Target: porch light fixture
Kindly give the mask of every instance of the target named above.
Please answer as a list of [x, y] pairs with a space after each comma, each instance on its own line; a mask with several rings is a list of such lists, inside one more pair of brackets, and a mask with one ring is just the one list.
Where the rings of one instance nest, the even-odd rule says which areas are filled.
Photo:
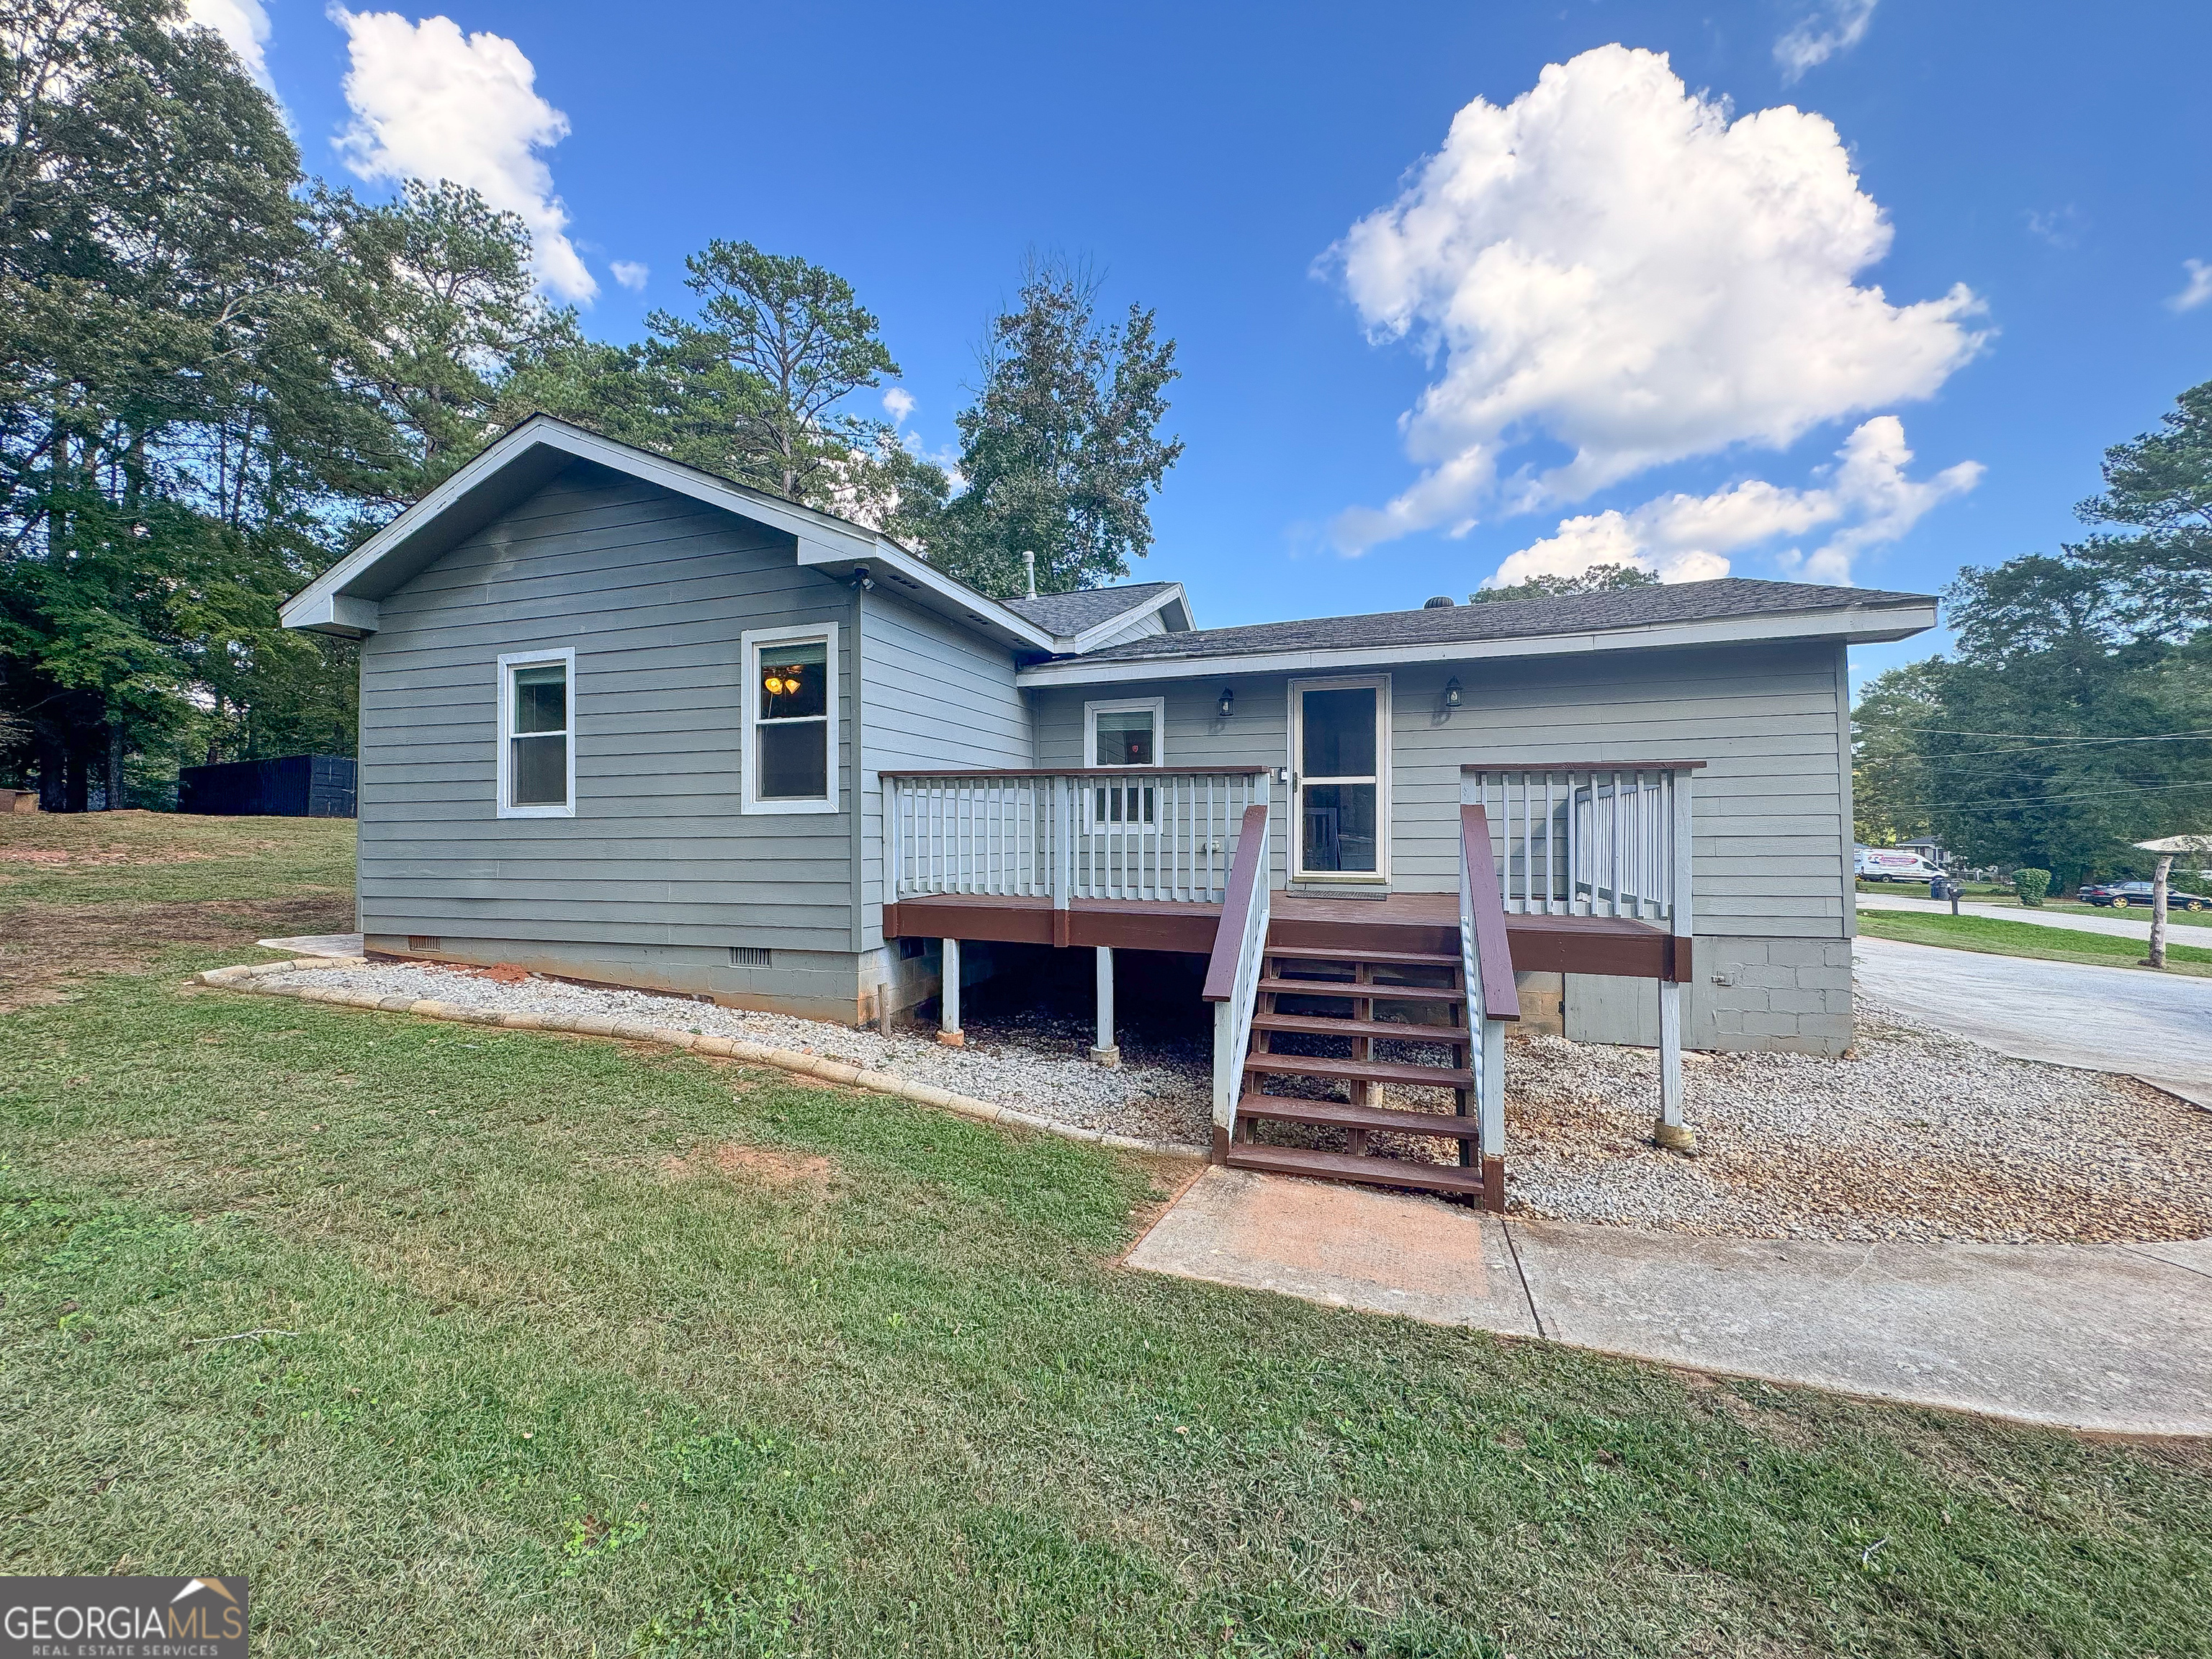
[[1218, 708], [1220, 718], [1226, 720], [1233, 715], [1233, 689], [1224, 687], [1220, 693], [1218, 704]]
[[1443, 690], [1443, 698], [1446, 708], [1455, 708], [1462, 705], [1462, 690], [1461, 684], [1455, 676], [1448, 680]]
[[871, 571], [867, 566], [862, 565], [856, 568], [849, 585], [857, 592], [865, 592], [872, 590], [875, 585]]

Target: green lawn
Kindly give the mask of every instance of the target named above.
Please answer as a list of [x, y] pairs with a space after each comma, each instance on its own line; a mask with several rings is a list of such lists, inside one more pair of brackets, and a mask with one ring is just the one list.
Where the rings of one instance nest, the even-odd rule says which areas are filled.
[[[2015, 911], [2022, 908], [2016, 896], [2008, 889], [2002, 889], [1985, 884], [1966, 884], [1963, 902], [1968, 914], [1987, 909]], [[2053, 914], [2097, 916], [2123, 915], [2148, 922], [2150, 912], [2146, 905], [2132, 904], [2124, 913], [2069, 899], [2047, 898], [2040, 908]], [[1855, 883], [1857, 893], [1899, 897], [1927, 897], [1925, 885], [1858, 880]], [[2212, 910], [2191, 912], [2176, 906], [2169, 908], [2169, 921], [2175, 926], [2212, 928]]]
[[[1986, 916], [1861, 909], [1856, 917], [1859, 932], [1879, 937], [1980, 952], [2105, 965], [2133, 966], [2143, 962], [2148, 946], [2141, 940]], [[2168, 942], [2167, 971], [2192, 975], [2212, 975], [2212, 948]]]
[[1114, 1264], [1158, 1194], [1153, 1170], [1109, 1153], [669, 1053], [184, 988], [186, 970], [251, 952], [173, 949], [149, 972], [95, 975], [68, 1001], [0, 1016], [11, 1042], [0, 1118], [0, 1474], [9, 1573], [244, 1571], [252, 1579], [257, 1651], [354, 1655], [1555, 1655], [2180, 1656], [2212, 1654], [2212, 1457], [2201, 1448], [2127, 1446], [1742, 1383], [1125, 1272]]

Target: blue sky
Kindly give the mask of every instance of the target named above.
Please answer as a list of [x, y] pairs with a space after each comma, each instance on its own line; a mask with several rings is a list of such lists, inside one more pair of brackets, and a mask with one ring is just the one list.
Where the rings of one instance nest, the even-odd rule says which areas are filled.
[[[471, 3], [356, 16], [266, 0], [265, 69], [313, 169], [379, 194], [400, 173], [453, 170], [536, 217], [549, 285], [587, 301], [591, 331], [630, 339], [653, 305], [683, 306], [682, 257], [717, 234], [806, 255], [845, 274], [882, 319], [925, 451], [950, 446], [981, 325], [1031, 249], [1090, 258], [1113, 305], [1141, 300], [1181, 344], [1172, 424], [1188, 448], [1155, 507], [1158, 546], [1134, 574], [1185, 580], [1205, 624], [1399, 606], [1598, 555], [1635, 557], [1679, 580], [1719, 569], [1934, 591], [1956, 572], [2068, 538], [2104, 446], [2151, 426], [2179, 390], [2212, 375], [2212, 258], [2206, 182], [2212, 111], [2197, 77], [2212, 45], [2212, 9], [2185, 4], [1906, 4], [1904, 0], [1738, 0], [1738, 3], [975, 7]], [[195, 12], [245, 39], [255, 0], [192, 0]], [[1861, 653], [1862, 672], [1926, 652], [1927, 640]], [[639, 291], [617, 280], [615, 262], [646, 268]]]

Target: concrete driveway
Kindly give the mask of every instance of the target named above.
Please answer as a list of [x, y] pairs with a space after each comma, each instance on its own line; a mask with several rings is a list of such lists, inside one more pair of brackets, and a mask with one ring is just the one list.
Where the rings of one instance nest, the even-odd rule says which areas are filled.
[[2175, 976], [2140, 969], [2057, 963], [1902, 943], [1862, 935], [1853, 942], [1856, 982], [1872, 997], [1963, 1037], [2014, 1057], [2079, 1068], [2132, 1074], [2212, 1109], [2212, 979]]
[[2133, 1246], [1873, 1245], [1700, 1237], [1601, 1226], [1506, 1220], [1407, 1196], [1213, 1168], [1206, 1170], [1128, 1256], [1133, 1268], [1579, 1346], [1682, 1366], [2107, 1433], [2212, 1435], [2212, 1241]]
[[[2148, 911], [2087, 915], [2013, 906], [1978, 905], [1972, 900], [1962, 900], [1960, 915], [2135, 939], [2148, 944], [2150, 925]], [[1948, 902], [1939, 903], [1926, 899], [1861, 893], [1856, 899], [1858, 910], [1950, 915]], [[2169, 918], [2168, 944], [2212, 947], [2212, 927], [2196, 921], [2185, 921], [2179, 913]]]

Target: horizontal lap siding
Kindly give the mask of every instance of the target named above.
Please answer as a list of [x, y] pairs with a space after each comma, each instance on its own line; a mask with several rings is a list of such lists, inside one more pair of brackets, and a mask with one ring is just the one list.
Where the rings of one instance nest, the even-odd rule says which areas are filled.
[[[1456, 815], [1462, 763], [1520, 761], [1706, 760], [1694, 783], [1695, 923], [1701, 933], [1828, 939], [1847, 936], [1850, 805], [1842, 762], [1846, 714], [1838, 692], [1842, 647], [1814, 643], [1413, 666], [1392, 671], [1392, 886], [1400, 890], [1452, 890], [1457, 884]], [[1170, 767], [1288, 763], [1288, 677], [1223, 676], [1127, 688], [1129, 695], [1164, 696], [1167, 716], [1163, 760]], [[1050, 688], [1034, 693], [1040, 765], [1081, 765], [1084, 702], [1120, 696], [1120, 688]], [[1283, 879], [1287, 818], [1282, 787], [1273, 788], [1277, 880]], [[1445, 709], [1444, 683], [1455, 677], [1462, 686], [1460, 708]], [[1235, 693], [1233, 715], [1223, 720], [1217, 706], [1224, 686]]]
[[863, 596], [860, 609], [860, 679], [862, 700], [859, 841], [863, 948], [881, 944], [884, 835], [880, 772], [930, 769], [1025, 769], [1036, 765], [1030, 707], [1015, 684], [1012, 653], [928, 611], [878, 590]]
[[[1700, 933], [1836, 939], [1848, 929], [1847, 861], [1850, 811], [1841, 760], [1844, 730], [1838, 692], [1843, 647], [1810, 642], [1794, 646], [1748, 646], [1498, 664], [1424, 666], [1395, 675], [1397, 761], [1394, 848], [1398, 886], [1443, 890], [1456, 884], [1455, 812], [1462, 763], [1510, 761], [1705, 760], [1693, 781], [1694, 926]], [[1443, 718], [1443, 684], [1455, 674], [1462, 682], [1462, 708]]]
[[[1164, 701], [1164, 725], [1158, 758], [1164, 767], [1197, 769], [1226, 766], [1281, 767], [1287, 758], [1287, 690], [1281, 676], [1226, 676], [1201, 681], [1148, 683], [1127, 687], [1048, 688], [1034, 693], [1040, 766], [1079, 767], [1090, 763], [1085, 750], [1085, 703], [1158, 696]], [[1281, 788], [1269, 781], [1268, 788], [1273, 811], [1270, 838], [1273, 870], [1279, 885], [1286, 869]], [[1224, 720], [1218, 712], [1219, 696], [1224, 688], [1233, 692], [1232, 714]]]
[[[854, 602], [842, 586], [796, 566], [792, 541], [777, 532], [639, 482], [580, 465], [471, 537], [381, 604], [382, 628], [363, 646], [361, 769], [361, 911], [368, 933], [637, 945], [851, 950], [855, 925], [850, 791], [837, 814], [745, 816], [741, 811], [741, 635], [744, 629], [834, 623], [840, 628], [840, 774], [849, 778], [855, 750]], [[573, 818], [501, 819], [495, 813], [497, 657], [510, 652], [563, 647], [575, 649], [576, 815]]]

